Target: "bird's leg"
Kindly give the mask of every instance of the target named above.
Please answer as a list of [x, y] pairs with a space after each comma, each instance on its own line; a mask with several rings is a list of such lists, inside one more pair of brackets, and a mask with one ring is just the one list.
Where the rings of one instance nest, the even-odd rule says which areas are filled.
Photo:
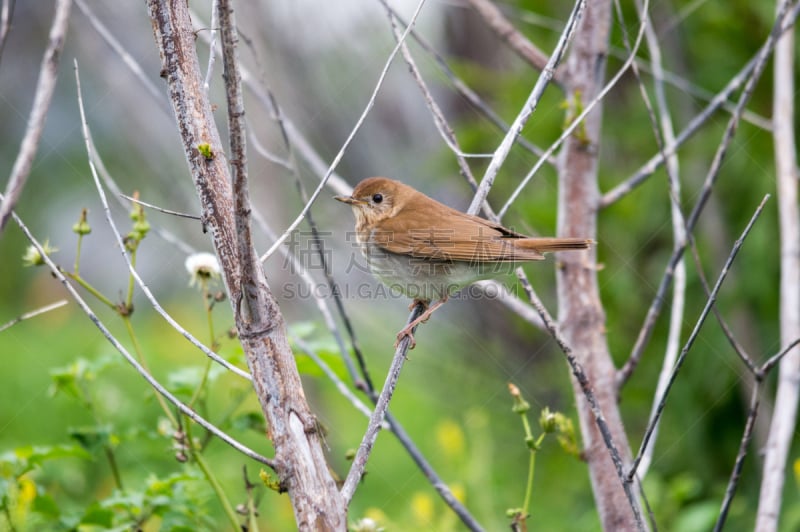
[[409, 309], [413, 309], [417, 304], [421, 304], [425, 309], [423, 313], [404, 328], [397, 334], [397, 338], [395, 344], [395, 350], [404, 337], [408, 337], [410, 340], [410, 344], [409, 349], [413, 349], [416, 344], [413, 334], [413, 329], [421, 323], [427, 322], [433, 312], [445, 303], [448, 299], [446, 296], [429, 306], [429, 301], [415, 300]]
[[409, 304], [408, 310], [411, 311], [418, 305], [420, 305], [423, 307], [423, 311], [427, 309], [429, 305], [430, 301], [428, 300], [414, 299], [410, 305]]

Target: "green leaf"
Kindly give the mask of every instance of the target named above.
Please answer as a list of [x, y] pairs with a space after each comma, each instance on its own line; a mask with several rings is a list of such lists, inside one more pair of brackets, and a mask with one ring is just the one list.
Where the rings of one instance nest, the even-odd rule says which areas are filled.
[[17, 448], [12, 451], [4, 453], [0, 456], [0, 471], [6, 476], [13, 476], [18, 477], [27, 472], [39, 466], [46, 461], [63, 458], [78, 458], [91, 459], [91, 455], [84, 450], [77, 446], [69, 445], [60, 445], [56, 446], [25, 446]]
[[33, 511], [45, 516], [50, 520], [54, 521], [59, 518], [61, 512], [57, 504], [51, 495], [47, 493], [39, 493], [35, 498], [33, 502]]
[[114, 519], [114, 513], [111, 509], [102, 507], [99, 503], [95, 502], [88, 507], [80, 522], [81, 525], [95, 525], [103, 527], [107, 529], [112, 527]]

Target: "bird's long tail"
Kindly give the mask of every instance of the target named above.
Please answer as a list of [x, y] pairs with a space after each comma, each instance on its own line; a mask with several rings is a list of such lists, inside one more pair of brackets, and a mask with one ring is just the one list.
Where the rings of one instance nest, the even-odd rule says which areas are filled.
[[542, 237], [540, 238], [523, 238], [514, 240], [515, 247], [534, 250], [541, 253], [561, 251], [587, 249], [591, 245], [596, 243], [593, 239], [574, 238]]

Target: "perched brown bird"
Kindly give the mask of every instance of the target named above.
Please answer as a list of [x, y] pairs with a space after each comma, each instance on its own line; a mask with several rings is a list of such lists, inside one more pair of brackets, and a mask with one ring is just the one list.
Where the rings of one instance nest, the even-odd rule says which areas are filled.
[[522, 262], [543, 260], [546, 252], [587, 249], [593, 240], [581, 238], [533, 238], [517, 233], [491, 221], [457, 211], [398, 181], [380, 177], [373, 177], [361, 181], [350, 196], [336, 196], [335, 199], [351, 205], [356, 219], [356, 238], [372, 274], [389, 287], [413, 299], [412, 307], [421, 302], [426, 309], [424, 313], [397, 334], [397, 344], [407, 335], [414, 347], [412, 328], [424, 321], [455, 292], [475, 281], [510, 272]]

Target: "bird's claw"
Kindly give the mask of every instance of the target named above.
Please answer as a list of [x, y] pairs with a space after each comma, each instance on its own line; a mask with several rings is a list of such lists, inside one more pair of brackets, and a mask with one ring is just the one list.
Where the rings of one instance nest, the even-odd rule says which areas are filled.
[[416, 345], [416, 341], [414, 337], [412, 332], [411, 327], [406, 327], [400, 331], [397, 335], [396, 341], [393, 348], [397, 349], [404, 338], [408, 337], [410, 342], [408, 350], [413, 350]]

